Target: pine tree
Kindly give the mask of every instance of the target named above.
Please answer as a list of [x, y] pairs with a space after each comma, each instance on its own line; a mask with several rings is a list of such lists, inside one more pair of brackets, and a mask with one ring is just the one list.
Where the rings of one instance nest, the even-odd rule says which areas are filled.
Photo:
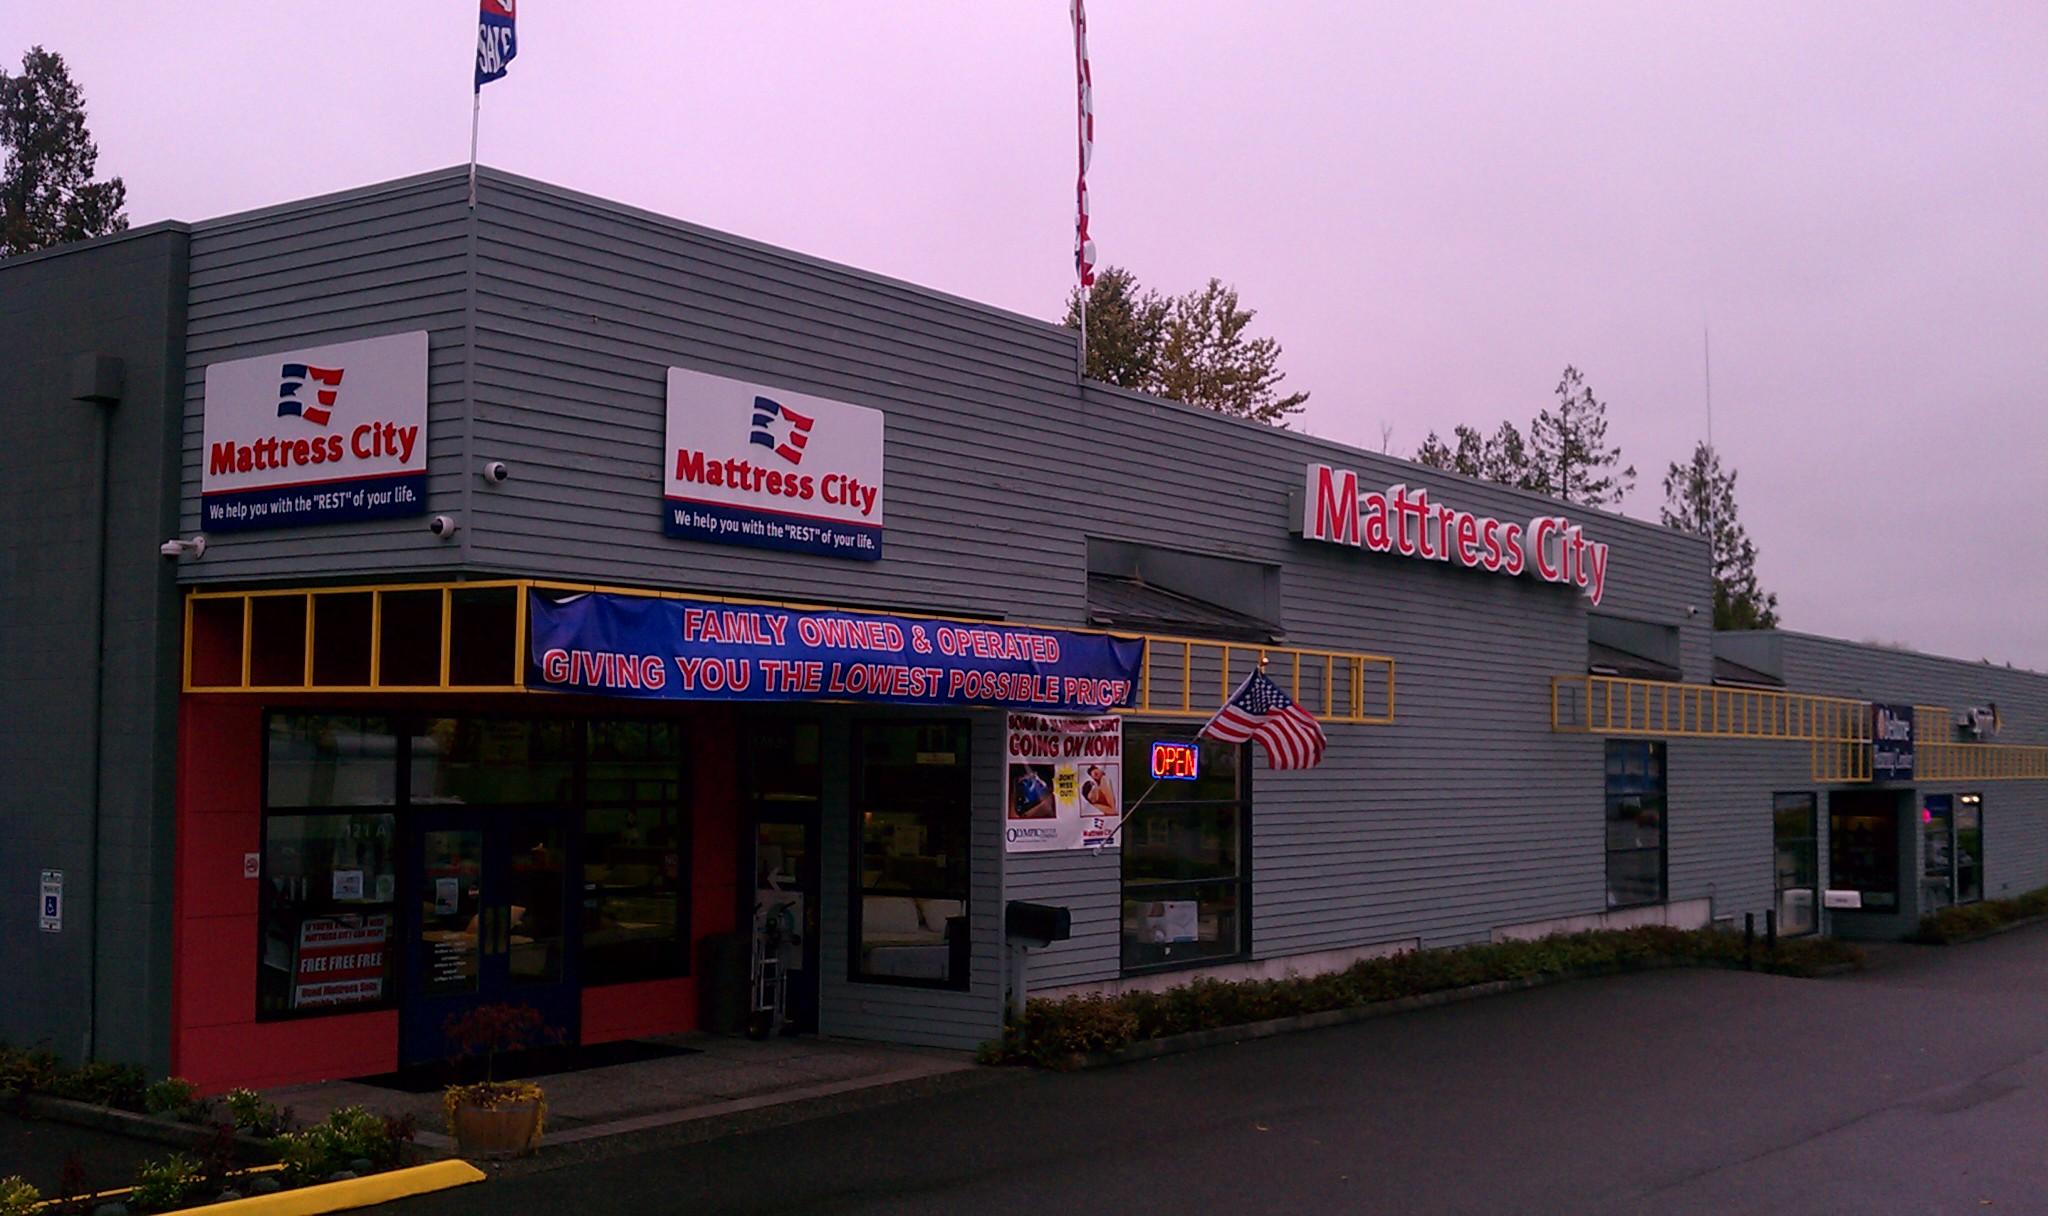
[[60, 55], [37, 46], [27, 52], [18, 76], [0, 70], [0, 149], [5, 151], [4, 169], [0, 169], [0, 258], [126, 230], [125, 187], [120, 177], [94, 182], [98, 151], [86, 127], [83, 96]]
[[[1158, 364], [1171, 304], [1156, 291], [1141, 290], [1134, 275], [1121, 267], [1109, 266], [1099, 271], [1088, 294], [1087, 377], [1138, 391], [1155, 391], [1158, 383]], [[1081, 324], [1081, 290], [1078, 286], [1070, 293], [1064, 325], [1078, 330]]]
[[1454, 429], [1455, 447], [1447, 446], [1435, 431], [1430, 432], [1414, 457], [1417, 462], [1477, 479], [1485, 477], [1488, 454], [1488, 441], [1473, 428], [1459, 423]]
[[1576, 367], [1567, 366], [1555, 391], [1557, 407], [1541, 411], [1530, 430], [1532, 476], [1541, 481], [1543, 490], [1568, 502], [1596, 507], [1617, 504], [1633, 488], [1637, 472], [1632, 465], [1620, 468], [1621, 450], [1606, 446], [1606, 404], [1597, 399]]
[[1736, 500], [1737, 470], [1723, 470], [1717, 451], [1701, 441], [1687, 464], [1671, 463], [1662, 481], [1667, 501], [1659, 514], [1662, 524], [1706, 537], [1710, 541], [1714, 588], [1714, 627], [1718, 630], [1772, 629], [1778, 626], [1776, 594], [1761, 591], [1755, 570], [1756, 548], [1739, 521]]
[[1256, 312], [1240, 306], [1236, 289], [1212, 277], [1207, 285], [1173, 301], [1159, 358], [1159, 391], [1163, 396], [1235, 416], [1285, 428], [1287, 417], [1301, 410], [1310, 394], [1303, 392], [1280, 396], [1277, 387], [1286, 375], [1276, 368], [1282, 348], [1273, 337], [1248, 338], [1245, 333]]

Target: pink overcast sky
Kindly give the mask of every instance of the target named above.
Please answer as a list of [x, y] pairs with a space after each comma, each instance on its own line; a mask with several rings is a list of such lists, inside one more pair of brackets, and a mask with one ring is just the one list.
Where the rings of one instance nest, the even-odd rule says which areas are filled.
[[[1741, 475], [1741, 509], [1787, 627], [2048, 669], [2048, 5], [2015, 3], [1430, 4], [1095, 0], [1090, 13], [1097, 121], [1092, 221], [1101, 257], [1170, 292], [1217, 276], [1234, 283], [1284, 349], [1289, 386], [1313, 391], [1304, 430], [1405, 455], [1432, 429], [1529, 419], [1571, 362], [1610, 405], [1611, 434], [1643, 476], [1624, 511], [1655, 518], [1661, 470], [1703, 435], [1702, 326], [1711, 326], [1715, 441]], [[1071, 45], [1065, 0], [667, 4], [529, 0], [510, 76], [484, 90], [485, 163], [1041, 317], [1058, 315], [1069, 282], [1074, 129]], [[474, 2], [152, 4], [11, 0], [0, 7], [0, 59], [39, 43], [65, 54], [86, 92], [103, 170], [126, 178], [131, 221], [194, 220], [441, 167], [467, 158]]]

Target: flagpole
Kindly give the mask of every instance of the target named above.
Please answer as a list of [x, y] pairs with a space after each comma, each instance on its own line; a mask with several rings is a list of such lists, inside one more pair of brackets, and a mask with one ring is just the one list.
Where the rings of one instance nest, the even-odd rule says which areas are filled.
[[477, 201], [476, 178], [477, 173], [478, 133], [480, 118], [480, 87], [473, 92], [472, 134], [468, 178], [468, 205], [473, 211]]

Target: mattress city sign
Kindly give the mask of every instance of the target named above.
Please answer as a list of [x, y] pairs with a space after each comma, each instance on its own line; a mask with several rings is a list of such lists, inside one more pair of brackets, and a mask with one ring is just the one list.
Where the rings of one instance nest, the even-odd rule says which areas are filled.
[[202, 530], [224, 532], [418, 515], [425, 511], [428, 334], [413, 332], [210, 364], [205, 375], [202, 463]]
[[667, 379], [667, 438], [663, 516], [665, 533], [676, 537], [861, 560], [880, 559], [883, 528], [883, 414], [874, 409], [673, 367]]
[[1610, 547], [1586, 539], [1583, 529], [1562, 515], [1538, 515], [1524, 524], [1475, 514], [1431, 500], [1428, 491], [1397, 484], [1385, 490], [1360, 490], [1357, 472], [1311, 463], [1306, 470], [1300, 531], [1305, 539], [1362, 548], [1375, 552], [1449, 563], [1516, 577], [1528, 571], [1544, 581], [1577, 586], [1598, 606], [1604, 595]]

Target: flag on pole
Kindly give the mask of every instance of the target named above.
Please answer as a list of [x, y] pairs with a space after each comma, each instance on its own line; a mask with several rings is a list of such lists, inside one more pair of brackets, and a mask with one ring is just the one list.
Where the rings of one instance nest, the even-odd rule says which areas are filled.
[[1314, 767], [1322, 760], [1328, 739], [1315, 717], [1291, 700], [1263, 671], [1254, 671], [1216, 714], [1198, 732], [1200, 736], [1234, 744], [1256, 739], [1266, 750], [1269, 769], [1302, 769]]
[[1078, 281], [1083, 288], [1091, 286], [1095, 280], [1096, 253], [1089, 231], [1089, 214], [1087, 174], [1091, 162], [1093, 141], [1092, 80], [1086, 45], [1086, 21], [1083, 0], [1071, 0], [1070, 12], [1074, 31], [1077, 77], [1078, 176], [1075, 239], [1075, 256]]
[[479, 92], [483, 84], [499, 79], [507, 73], [509, 62], [516, 57], [515, 0], [480, 0], [477, 53], [473, 90]]

